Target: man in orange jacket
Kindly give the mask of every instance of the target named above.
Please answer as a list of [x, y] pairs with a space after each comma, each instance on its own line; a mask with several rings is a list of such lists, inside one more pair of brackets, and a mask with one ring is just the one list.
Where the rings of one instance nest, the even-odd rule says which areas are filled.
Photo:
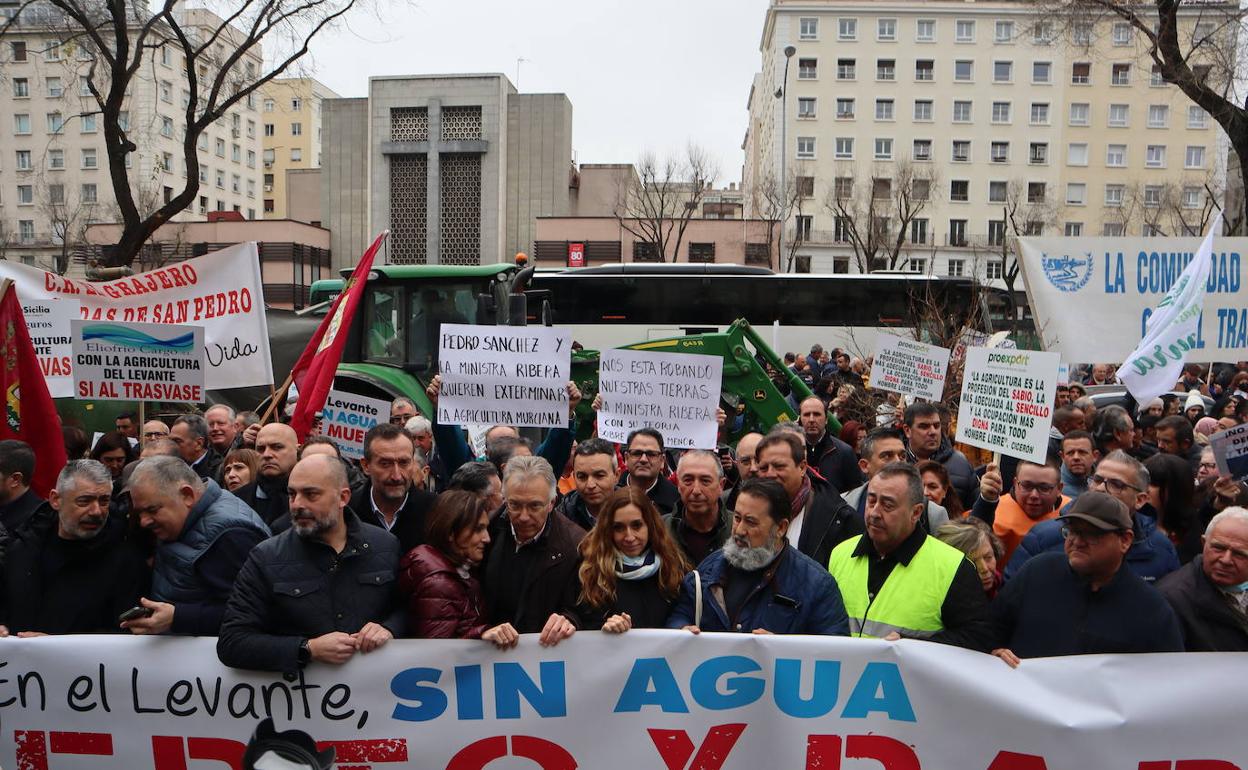
[[990, 464], [980, 482], [980, 491], [971, 513], [992, 525], [995, 533], [1003, 541], [1005, 552], [1002, 563], [1006, 563], [1022, 539], [1037, 523], [1058, 517], [1060, 511], [1070, 500], [1062, 494], [1060, 479], [1060, 460], [1051, 454], [1042, 465], [1024, 459], [1019, 463], [1011, 492], [1002, 495], [1002, 477], [996, 465]]

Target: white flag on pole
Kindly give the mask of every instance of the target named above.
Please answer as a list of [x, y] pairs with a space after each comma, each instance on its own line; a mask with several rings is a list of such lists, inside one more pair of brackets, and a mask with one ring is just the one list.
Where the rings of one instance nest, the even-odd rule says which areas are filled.
[[1194, 256], [1148, 320], [1143, 339], [1117, 372], [1117, 376], [1126, 386], [1138, 403], [1144, 404], [1172, 389], [1179, 378], [1188, 352], [1195, 345], [1210, 270], [1214, 234], [1221, 228], [1220, 212], [1211, 223], [1210, 228]]

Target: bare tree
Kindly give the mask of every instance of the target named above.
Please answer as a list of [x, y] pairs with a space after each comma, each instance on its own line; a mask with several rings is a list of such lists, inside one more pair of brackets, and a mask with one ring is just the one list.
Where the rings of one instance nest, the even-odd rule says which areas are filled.
[[852, 167], [839, 168], [834, 184], [825, 197], [824, 206], [833, 216], [836, 229], [836, 238], [849, 243], [854, 250], [859, 272], [867, 273], [879, 270], [897, 270], [903, 268], [908, 260], [907, 240], [911, 235], [911, 224], [926, 208], [938, 191], [938, 175], [930, 164], [915, 164], [907, 159], [892, 163], [876, 163], [864, 185], [855, 177]]
[[[782, 183], [773, 175], [768, 175], [756, 181], [748, 192], [751, 202], [751, 208], [755, 215], [767, 222], [767, 242], [770, 268], [770, 255], [773, 251], [773, 245], [782, 232], [785, 224], [801, 213], [804, 199], [814, 191], [802, 189], [806, 179], [813, 179], [809, 177], [799, 177], [794, 173], [790, 173], [789, 178]], [[792, 252], [799, 238], [791, 238], [790, 252]], [[783, 260], [786, 255], [780, 254], [778, 259]]]
[[617, 189], [615, 214], [620, 226], [640, 242], [651, 244], [658, 262], [677, 261], [681, 245], [690, 220], [697, 217], [704, 196], [719, 174], [718, 166], [708, 152], [690, 143], [683, 156], [673, 155], [660, 159], [651, 152], [644, 153], [636, 167], [637, 175], [622, 178]]
[[74, 256], [84, 253], [86, 241], [85, 232], [87, 227], [95, 218], [99, 206], [94, 200], [83, 200], [81, 192], [76, 195], [64, 185], [41, 176], [38, 187], [38, 203], [41, 216], [49, 223], [51, 243], [58, 249], [52, 254], [51, 271], [61, 275], [66, 273]]
[[[307, 53], [311, 40], [352, 8], [357, 0], [241, 0], [231, 3], [209, 0], [200, 8], [187, 9], [176, 0], [160, 0], [155, 6], [118, 0], [102, 3], [89, 0], [24, 0], [0, 28], [0, 36], [16, 25], [35, 24], [53, 34], [60, 44], [81, 51], [79, 75], [84, 78], [90, 97], [83, 114], [98, 115], [103, 131], [111, 181], [123, 227], [111, 265], [129, 265], [156, 229], [192, 204], [199, 191], [198, 140], [207, 128], [269, 81], [282, 75]], [[188, 93], [183, 116], [185, 131], [182, 142], [185, 179], [180, 190], [149, 203], [136, 196], [126, 158], [139, 149], [122, 114], [127, 112], [127, 99], [145, 78], [143, 70], [159, 52], [183, 70]], [[268, 46], [267, 57], [261, 57], [261, 45]]]
[[[1100, 23], [1125, 22], [1143, 42], [1144, 56], [1164, 81], [1174, 85], [1222, 127], [1239, 159], [1248, 158], [1248, 107], [1239, 79], [1239, 40], [1245, 33], [1244, 23], [1248, 8], [1241, 3], [1170, 0], [1042, 0], [1036, 5], [1043, 24], [1061, 23], [1071, 35], [1062, 36], [1076, 45], [1090, 46]], [[1247, 207], [1226, 217], [1232, 227], [1238, 227], [1248, 215]], [[1248, 187], [1248, 165], [1240, 162], [1239, 169], [1241, 179]], [[1239, 202], [1242, 208], [1248, 206], [1247, 198]]]
[[1034, 187], [1035, 183], [1015, 179], [1006, 183], [1005, 196], [1002, 206], [1002, 217], [995, 232], [990, 229], [986, 243], [1001, 260], [1001, 278], [1006, 287], [1011, 331], [1017, 331], [1017, 306], [1015, 293], [1021, 271], [1018, 237], [1041, 235], [1046, 229], [1060, 225], [1062, 210], [1046, 187]]

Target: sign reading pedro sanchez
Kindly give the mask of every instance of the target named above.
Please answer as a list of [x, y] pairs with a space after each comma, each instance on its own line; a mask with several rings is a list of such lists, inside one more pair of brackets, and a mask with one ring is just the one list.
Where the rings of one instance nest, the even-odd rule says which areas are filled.
[[87, 400], [144, 400], [198, 403], [204, 401], [204, 329], [198, 326], [74, 320], [72, 322], [74, 391], [76, 398]]
[[967, 349], [956, 437], [960, 442], [1040, 463], [1044, 463], [1052, 420], [1052, 406], [1060, 362], [1059, 353], [973, 347]]

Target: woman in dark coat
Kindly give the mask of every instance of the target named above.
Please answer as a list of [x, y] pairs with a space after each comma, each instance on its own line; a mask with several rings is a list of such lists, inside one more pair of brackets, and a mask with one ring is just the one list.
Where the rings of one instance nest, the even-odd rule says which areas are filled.
[[581, 543], [582, 563], [579, 572], [581, 587], [578, 610], [584, 629], [621, 633], [632, 628], [663, 628], [671, 605], [679, 593], [680, 584], [689, 567], [681, 550], [669, 533], [655, 507], [644, 492], [629, 484], [611, 494], [603, 504], [594, 527]]
[[402, 560], [399, 573], [401, 590], [407, 602], [409, 635], [418, 638], [490, 638], [481, 585], [475, 572], [482, 562], [488, 542], [489, 504], [474, 493], [454, 489], [442, 494], [429, 514], [427, 522], [426, 544], [413, 548]]

